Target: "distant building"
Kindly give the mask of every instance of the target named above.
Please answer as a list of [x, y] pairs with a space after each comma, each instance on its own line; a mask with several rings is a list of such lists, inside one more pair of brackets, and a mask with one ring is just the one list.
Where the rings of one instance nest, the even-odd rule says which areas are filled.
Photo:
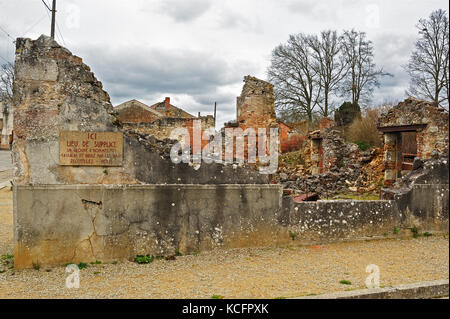
[[9, 103], [4, 101], [0, 101], [0, 120], [1, 140], [1, 144], [0, 149], [10, 149], [12, 144], [13, 138], [13, 113]]
[[[119, 119], [125, 128], [134, 130], [140, 133], [150, 134], [161, 140], [166, 138], [170, 138], [171, 132], [176, 128], [187, 128], [191, 136], [191, 145], [192, 143], [192, 131], [194, 120], [200, 120], [202, 131], [215, 127], [215, 122], [214, 117], [210, 115], [201, 117], [200, 112], [196, 117], [170, 103], [170, 98], [166, 97], [164, 101], [156, 103], [150, 106], [134, 99], [123, 103], [114, 108], [119, 114]], [[201, 143], [206, 146], [207, 141]]]

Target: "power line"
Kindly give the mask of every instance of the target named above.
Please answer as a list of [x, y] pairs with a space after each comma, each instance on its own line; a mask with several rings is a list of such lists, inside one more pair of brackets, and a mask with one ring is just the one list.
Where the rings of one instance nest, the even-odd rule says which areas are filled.
[[14, 41], [16, 40], [5, 30], [1, 27], [0, 26], [0, 30], [2, 30], [8, 37]]
[[23, 36], [21, 37], [23, 37], [30, 31], [45, 18], [45, 15], [43, 16], [35, 23], [24, 33], [23, 32]]
[[53, 11], [52, 10], [47, 4], [44, 0], [42, 0], [42, 1], [46, 7], [49, 11]]
[[66, 43], [65, 42], [64, 38], [57, 22], [56, 21], [56, 26], [59, 34], [65, 47], [67, 47]]
[[9, 63], [11, 62], [9, 61], [0, 55], [0, 58], [6, 62]]

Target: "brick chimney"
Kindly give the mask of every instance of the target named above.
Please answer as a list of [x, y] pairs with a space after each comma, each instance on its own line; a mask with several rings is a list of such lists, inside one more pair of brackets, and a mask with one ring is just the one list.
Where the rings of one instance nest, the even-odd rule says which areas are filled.
[[165, 105], [166, 115], [168, 117], [170, 117], [170, 97], [166, 97], [164, 103], [165, 101]]

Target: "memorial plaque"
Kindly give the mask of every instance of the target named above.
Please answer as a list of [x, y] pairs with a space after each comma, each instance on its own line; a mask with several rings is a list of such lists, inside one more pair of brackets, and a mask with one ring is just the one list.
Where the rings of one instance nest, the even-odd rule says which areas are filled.
[[123, 133], [119, 132], [91, 132], [69, 131], [60, 131], [60, 165], [71, 166], [122, 166], [123, 162]]

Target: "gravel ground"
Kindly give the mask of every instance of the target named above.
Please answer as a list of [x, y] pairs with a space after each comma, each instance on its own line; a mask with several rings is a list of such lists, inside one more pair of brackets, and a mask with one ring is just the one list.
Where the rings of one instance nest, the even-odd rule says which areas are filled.
[[[226, 298], [270, 298], [293, 297], [365, 288], [365, 280], [368, 275], [365, 271], [367, 264], [379, 265], [381, 286], [411, 283], [449, 278], [449, 245], [448, 236], [439, 235], [426, 238], [366, 241], [315, 246], [293, 246], [285, 247], [219, 250], [211, 252], [201, 252], [197, 255], [181, 256], [172, 261], [156, 260], [149, 264], [141, 265], [131, 262], [91, 265], [80, 271], [80, 289], [69, 289], [64, 286], [67, 275], [64, 267], [23, 270], [8, 269], [6, 261], [0, 267], [0, 298], [210, 298], [214, 295], [220, 295]], [[0, 254], [12, 254], [12, 214], [11, 191], [4, 189], [0, 191]], [[351, 285], [339, 284], [340, 280], [349, 280]]]

